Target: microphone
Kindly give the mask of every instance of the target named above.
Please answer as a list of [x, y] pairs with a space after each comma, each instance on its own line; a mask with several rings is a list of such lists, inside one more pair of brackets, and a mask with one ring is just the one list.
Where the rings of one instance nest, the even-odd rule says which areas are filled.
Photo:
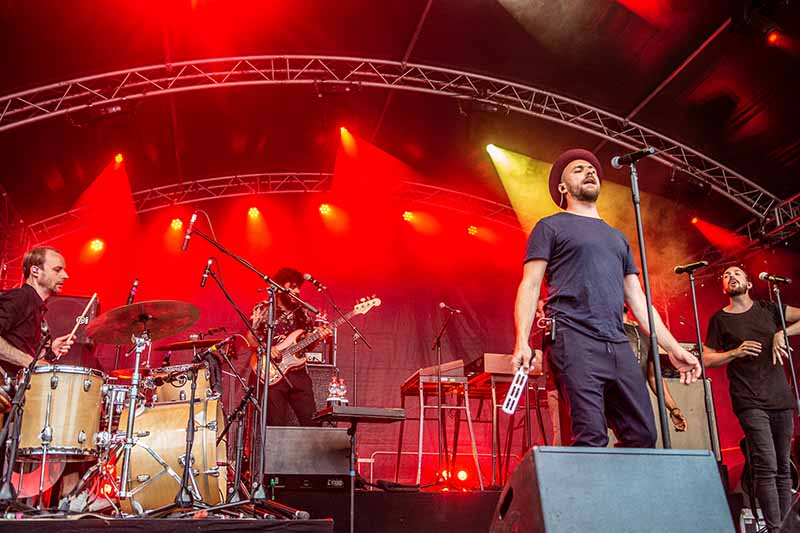
[[201, 354], [200, 358], [205, 357], [203, 356], [209, 355], [213, 352], [218, 351], [222, 347], [230, 343], [234, 340], [237, 335], [235, 334], [222, 340], [218, 343], [211, 346]]
[[201, 279], [200, 286], [202, 288], [204, 287], [207, 281], [207, 279], [211, 271], [211, 267], [213, 259], [213, 257], [210, 257]]
[[782, 277], [770, 274], [766, 272], [761, 272], [758, 276], [760, 280], [764, 281], [768, 281], [777, 284], [791, 284], [792, 280], [789, 278]]
[[326, 290], [327, 290], [327, 287], [308, 273], [303, 274], [303, 279], [309, 282], [316, 287], [319, 291]]
[[439, 307], [444, 310], [448, 311], [452, 313], [459, 314], [462, 312], [460, 309], [454, 308], [450, 306], [443, 302], [439, 302]]
[[684, 265], [679, 265], [674, 267], [674, 273], [677, 274], [689, 273], [693, 272], [698, 269], [708, 266], [708, 261], [701, 260], [699, 261]]
[[132, 284], [126, 304], [126, 305], [130, 305], [133, 304], [135, 296], [136, 295], [139, 282], [138, 278], [135, 278]]
[[647, 147], [647, 148], [619, 156], [616, 156], [611, 159], [611, 164], [614, 169], [621, 169], [624, 165], [629, 165], [651, 155], [655, 154], [656, 150], [652, 147]]
[[187, 251], [193, 228], [194, 223], [196, 222], [197, 216], [197, 210], [192, 215], [188, 226], [186, 231], [184, 240], [181, 249], [182, 253], [183, 252]]

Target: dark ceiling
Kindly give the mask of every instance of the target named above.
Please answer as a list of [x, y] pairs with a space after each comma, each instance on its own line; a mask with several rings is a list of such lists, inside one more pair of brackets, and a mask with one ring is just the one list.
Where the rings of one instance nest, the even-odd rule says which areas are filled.
[[[629, 114], [733, 14], [735, 19], [632, 119], [694, 147], [745, 175], [782, 199], [799, 192], [800, 146], [799, 63], [800, 7], [797, 2], [754, 2], [769, 5], [758, 13], [779, 23], [784, 35], [779, 46], [769, 46], [757, 30], [757, 18], [744, 25], [739, 14], [745, 2], [722, 0], [426, 0], [317, 0], [306, 2], [194, 0], [84, 1], [7, 0], [0, 4], [0, 95], [89, 74], [180, 60], [263, 54], [318, 54], [390, 59], [455, 68], [534, 85], [623, 116]], [[336, 126], [341, 124], [414, 167], [430, 181], [507, 202], [483, 148], [488, 141], [547, 161], [572, 145], [597, 147], [601, 139], [551, 123], [521, 116], [463, 116], [454, 102], [427, 95], [366, 89], [355, 94], [318, 97], [313, 89], [282, 87], [203, 91], [144, 99], [122, 115], [89, 124], [64, 116], [0, 133], [0, 181], [28, 221], [58, 213], [69, 206], [116, 151], [123, 151], [134, 191], [183, 179], [251, 171], [331, 171], [336, 154]], [[708, 218], [732, 227], [751, 218], [747, 213], [654, 163], [643, 166], [643, 189], [676, 198], [690, 209], [703, 209]], [[619, 149], [608, 144], [600, 150], [604, 159]]]

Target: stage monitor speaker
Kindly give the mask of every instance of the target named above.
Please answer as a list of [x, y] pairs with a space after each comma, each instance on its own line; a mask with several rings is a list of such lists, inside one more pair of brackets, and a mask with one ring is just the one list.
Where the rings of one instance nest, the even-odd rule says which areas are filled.
[[535, 533], [633, 532], [664, 533], [729, 533], [735, 531], [714, 456], [709, 451], [544, 447], [537, 447], [522, 459], [503, 490], [493, 517], [490, 533], [530, 532]]
[[[76, 320], [83, 312], [91, 297], [53, 295], [47, 302], [47, 309], [45, 317], [53, 339], [70, 333], [74, 326]], [[87, 314], [86, 319], [76, 330], [74, 343], [69, 353], [59, 359], [59, 364], [95, 368], [100, 368], [100, 364], [95, 356], [95, 347], [93, 343], [88, 337], [86, 331], [86, 325], [99, 314], [99, 300], [95, 299]]]
[[[683, 385], [677, 377], [665, 379], [668, 388], [674, 400], [686, 418], [688, 426], [687, 431], [677, 432], [670, 421], [669, 428], [672, 449], [698, 450], [711, 449], [708, 423], [705, 410], [705, 401], [701, 380], [689, 385]], [[711, 378], [707, 380], [708, 393], [711, 399], [712, 428], [717, 450], [720, 450]], [[654, 415], [658, 437], [657, 447], [662, 448], [661, 429], [658, 420], [658, 408], [656, 396], [650, 391], [651, 405]], [[609, 429], [609, 446], [614, 447], [617, 441], [613, 433]], [[717, 459], [722, 460], [718, 455]]]
[[345, 428], [287, 427], [276, 426], [267, 428], [267, 444], [266, 471], [274, 487], [296, 489], [346, 489], [349, 473], [350, 447], [350, 437]]

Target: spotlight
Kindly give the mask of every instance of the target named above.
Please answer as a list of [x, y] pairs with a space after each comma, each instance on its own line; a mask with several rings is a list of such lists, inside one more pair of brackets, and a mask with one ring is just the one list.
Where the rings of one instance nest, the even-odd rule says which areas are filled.
[[404, 211], [402, 216], [403, 220], [407, 222], [411, 222], [414, 218], [414, 214], [412, 212], [408, 211]]
[[181, 219], [180, 218], [176, 218], [171, 221], [171, 222], [170, 226], [172, 230], [177, 231], [178, 231], [182, 228], [183, 224]]
[[778, 45], [781, 39], [781, 35], [780, 31], [774, 29], [766, 32], [766, 38], [767, 44], [774, 46]]
[[324, 203], [319, 206], [319, 212], [323, 215], [328, 215], [330, 214], [332, 210], [330, 205], [326, 203]]
[[458, 480], [462, 481], [462, 482], [467, 480], [468, 476], [467, 472], [464, 470], [459, 470], [457, 474], [457, 476]]
[[122, 163], [124, 159], [122, 153], [117, 153], [114, 158], [115, 163], [118, 165]]
[[488, 144], [486, 147], [486, 151], [490, 154], [494, 154], [492, 153], [496, 150], [496, 146], [493, 144]]
[[259, 209], [256, 207], [251, 207], [248, 211], [248, 216], [251, 218], [255, 218], [259, 217], [260, 213]]
[[697, 224], [699, 220], [697, 216], [691, 218], [691, 223], [693, 224]]
[[478, 231], [478, 229], [476, 226], [472, 225], [468, 227], [467, 231], [470, 236], [474, 236], [477, 235]]
[[90, 249], [94, 252], [101, 252], [104, 248], [104, 242], [100, 239], [95, 239], [90, 242]]
[[342, 126], [338, 129], [340, 129], [340, 134], [342, 134], [343, 135], [348, 133], [348, 131], [346, 127]]

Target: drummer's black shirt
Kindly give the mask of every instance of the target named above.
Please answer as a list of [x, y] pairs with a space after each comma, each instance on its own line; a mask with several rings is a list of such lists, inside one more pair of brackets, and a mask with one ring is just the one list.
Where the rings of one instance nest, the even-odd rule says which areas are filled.
[[[0, 336], [14, 347], [32, 356], [37, 349], [42, 336], [43, 325], [43, 319], [46, 309], [46, 304], [32, 286], [26, 283], [21, 287], [10, 290], [0, 295]], [[0, 367], [13, 378], [21, 367], [4, 360], [0, 360]]]

